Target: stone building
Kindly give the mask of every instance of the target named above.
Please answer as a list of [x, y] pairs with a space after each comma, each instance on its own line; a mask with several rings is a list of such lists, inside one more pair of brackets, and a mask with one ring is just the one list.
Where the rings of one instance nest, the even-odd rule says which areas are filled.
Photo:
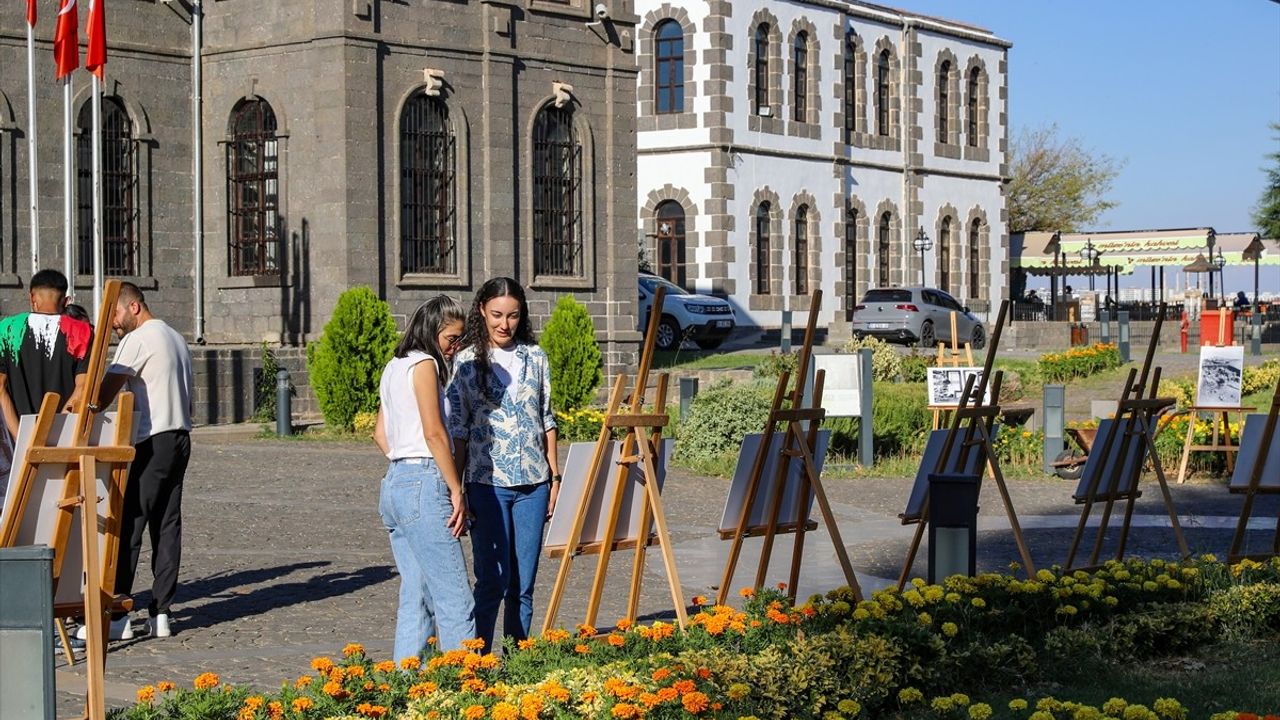
[[916, 286], [922, 282], [922, 260], [912, 243], [922, 228], [934, 245], [923, 258], [924, 284], [946, 289], [980, 314], [1001, 298], [1007, 272], [1007, 231], [1002, 187], [1007, 174], [1007, 42], [980, 28], [869, 4], [834, 0], [740, 1], [716, 0], [638, 0], [638, 195], [640, 235], [659, 273], [701, 291], [725, 296], [735, 304], [740, 324], [778, 327], [783, 309], [804, 310], [813, 288], [825, 293], [820, 321], [838, 335], [865, 289], [878, 286]]
[[[528, 287], [536, 328], [561, 294], [572, 293], [589, 306], [610, 369], [631, 363], [639, 337], [636, 328], [634, 128], [635, 106], [634, 16], [631, 0], [429, 0], [280, 0], [260, 2], [204, 0], [201, 55], [202, 235], [194, 232], [193, 7], [190, 0], [116, 0], [107, 4], [109, 57], [103, 107], [106, 273], [143, 286], [157, 311], [197, 346], [200, 422], [239, 420], [250, 414], [260, 343], [273, 345], [304, 386], [301, 346], [318, 336], [340, 293], [351, 286], [370, 285], [402, 317], [435, 293], [452, 293], [468, 304], [476, 288], [489, 277], [511, 274]], [[0, 311], [24, 309], [24, 282], [31, 275], [28, 202], [25, 21], [18, 2], [0, 6], [0, 291]], [[40, 263], [62, 268], [62, 88], [53, 80], [53, 6], [43, 2], [37, 33]], [[77, 158], [76, 287], [87, 298], [91, 280], [89, 233], [88, 74], [74, 73]]]

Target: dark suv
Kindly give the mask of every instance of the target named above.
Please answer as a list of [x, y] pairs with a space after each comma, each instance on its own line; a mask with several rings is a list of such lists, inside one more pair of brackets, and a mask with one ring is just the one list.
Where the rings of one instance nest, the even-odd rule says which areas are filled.
[[869, 290], [856, 307], [853, 315], [852, 330], [855, 336], [872, 336], [894, 342], [916, 343], [923, 347], [931, 347], [940, 342], [952, 342], [950, 314], [956, 312], [957, 343], [969, 342], [975, 350], [985, 347], [986, 335], [982, 322], [945, 291], [931, 288], [878, 288]]

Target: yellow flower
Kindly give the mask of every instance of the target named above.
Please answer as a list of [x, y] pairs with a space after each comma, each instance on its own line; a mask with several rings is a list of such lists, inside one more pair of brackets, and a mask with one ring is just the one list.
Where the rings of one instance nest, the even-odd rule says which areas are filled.
[[943, 634], [947, 637], [954, 637], [958, 632], [958, 626], [952, 622], [944, 622], [941, 627]]
[[462, 640], [461, 644], [464, 649], [475, 651], [483, 649], [485, 643], [483, 639], [475, 638]]
[[148, 685], [138, 689], [136, 695], [138, 703], [145, 703], [150, 704], [154, 699], [156, 691], [156, 688], [150, 685]]
[[169, 681], [162, 681], [157, 683], [156, 687], [158, 691], [163, 693], [172, 691], [176, 688], [175, 684]]
[[968, 710], [969, 717], [973, 720], [987, 720], [993, 715], [993, 710], [990, 705], [983, 703], [978, 703], [970, 706]]
[[1024, 711], [1028, 708], [1028, 704], [1026, 700], [1020, 698], [1011, 700], [1008, 704], [1009, 710], [1016, 712]]
[[486, 713], [485, 707], [478, 705], [470, 705], [463, 712], [463, 717], [467, 720], [478, 720], [484, 717]]
[[208, 690], [217, 687], [220, 682], [219, 676], [211, 672], [206, 672], [196, 677], [193, 683], [195, 690]]
[[846, 699], [840, 701], [837, 705], [837, 710], [842, 713], [850, 717], [855, 716], [861, 712], [862, 707], [857, 701], [850, 699]]
[[900, 690], [898, 694], [899, 704], [906, 705], [922, 701], [923, 699], [923, 693], [919, 690], [913, 687], [907, 687]]
[[362, 645], [358, 643], [350, 643], [343, 647], [342, 653], [344, 657], [349, 658], [353, 657], [356, 655], [364, 655], [364, 649]]
[[519, 711], [517, 707], [507, 702], [503, 701], [495, 704], [491, 711], [491, 717], [495, 720], [519, 720]]
[[292, 709], [294, 713], [302, 713], [312, 708], [314, 704], [310, 698], [304, 697], [300, 697], [293, 700], [292, 705]]
[[976, 608], [981, 609], [986, 607], [986, 603], [984, 599], [980, 597], [975, 597], [971, 599], [971, 605]]

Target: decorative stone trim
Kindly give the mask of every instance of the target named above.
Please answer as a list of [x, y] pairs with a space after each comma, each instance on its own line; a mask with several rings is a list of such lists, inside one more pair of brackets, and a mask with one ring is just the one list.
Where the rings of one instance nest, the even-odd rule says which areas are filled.
[[[834, 38], [837, 49], [834, 55], [834, 96], [838, 99], [834, 116], [834, 125], [838, 130], [839, 134], [835, 142], [833, 152], [837, 154], [847, 154], [850, 146], [863, 147], [867, 146], [867, 129], [868, 125], [867, 110], [868, 99], [867, 84], [867, 55], [863, 39], [850, 26], [846, 15], [835, 29]], [[846, 124], [849, 119], [846, 114], [846, 93], [852, 91], [854, 96], [854, 113], [852, 133], [846, 133]], [[846, 57], [851, 53], [853, 60], [853, 78], [846, 77], [845, 68]], [[851, 81], [853, 88], [845, 87]]]
[[709, 77], [703, 81], [703, 93], [708, 99], [709, 110], [703, 113], [703, 126], [709, 129], [711, 142], [727, 146], [733, 143], [733, 132], [728, 126], [728, 115], [735, 110], [734, 100], [730, 93], [730, 88], [738, 61], [737, 57], [730, 61], [736, 38], [728, 31], [728, 21], [732, 14], [732, 6], [729, 0], [707, 0], [708, 14], [704, 17], [702, 29], [707, 38], [708, 46], [702, 53], [702, 64], [706, 67]]
[[685, 237], [685, 253], [682, 259], [686, 280], [690, 283], [698, 278], [699, 266], [696, 257], [696, 249], [698, 245], [697, 222], [698, 209], [696, 204], [692, 202], [688, 190], [668, 184], [650, 191], [641, 213], [643, 240], [652, 257], [657, 258], [656, 238], [657, 234], [656, 210], [663, 202], [672, 201], [680, 205], [684, 213]]
[[[784, 308], [783, 281], [780, 270], [782, 266], [784, 237], [782, 225], [782, 211], [777, 193], [766, 186], [754, 192], [748, 219], [748, 266], [751, 270], [749, 276], [751, 291], [748, 300], [749, 310], [780, 310]], [[758, 209], [763, 202], [769, 202], [769, 239], [768, 268], [759, 268], [756, 260], [759, 241], [756, 225], [756, 217]], [[759, 294], [757, 281], [761, 273], [767, 273], [769, 294]]]
[[[919, 269], [913, 265], [913, 254], [903, 237], [903, 224], [897, 207], [892, 200], [886, 199], [880, 202], [873, 217], [869, 219], [869, 229], [874, 286], [881, 287], [880, 274], [882, 263], [879, 245], [879, 231], [883, 216], [888, 213], [890, 217], [888, 243], [888, 285], [904, 286], [910, 283], [909, 277], [918, 277]], [[914, 269], [915, 275], [909, 275]]]
[[[960, 113], [960, 71], [956, 57], [948, 48], [939, 52], [935, 62], [932, 79], [934, 90], [933, 94], [935, 107], [933, 127], [935, 154], [944, 157], [960, 158], [960, 126], [963, 120]], [[945, 139], [942, 124], [942, 97], [943, 81], [947, 91], [946, 110], [947, 124], [945, 130]], [[950, 63], [944, 80], [942, 76], [944, 63]], [[938, 150], [944, 147], [949, 151]]]
[[[990, 286], [990, 258], [991, 248], [990, 227], [986, 211], [977, 205], [969, 210], [965, 226], [964, 242], [967, 248], [964, 272], [964, 279], [969, 305], [976, 306], [978, 300], [992, 303], [996, 298], [991, 297]], [[978, 254], [978, 285], [973, 287], [967, 263], [970, 259], [969, 235], [975, 222], [979, 223]], [[1007, 243], [1007, 233], [1002, 238], [1002, 243]]]
[[[697, 53], [694, 46], [696, 28], [685, 9], [666, 3], [646, 14], [639, 32], [639, 44], [637, 57], [640, 73], [638, 91], [639, 111], [637, 119], [637, 131], [696, 128], [697, 120], [694, 108], [697, 86], [694, 76], [697, 60]], [[681, 111], [658, 114], [656, 108], [657, 77], [656, 72], [656, 38], [655, 31], [658, 25], [668, 19], [679, 24], [683, 32], [683, 102]]]
[[[963, 79], [966, 89], [964, 159], [986, 162], [991, 158], [987, 140], [990, 132], [989, 117], [989, 78], [985, 63], [976, 53], [968, 61]], [[976, 92], [976, 97], [970, 98], [969, 79], [976, 70], [978, 74]], [[969, 116], [976, 111], [977, 136], [970, 136], [968, 130], [973, 121]]]
[[[789, 97], [786, 125], [788, 135], [816, 139], [820, 138], [821, 101], [823, 93], [821, 81], [821, 47], [816, 26], [804, 16], [793, 22], [786, 46], [787, 62], [790, 80], [786, 89]], [[797, 71], [795, 60], [794, 46], [796, 38], [800, 32], [806, 33], [808, 41], [806, 50], [805, 117], [803, 121], [796, 120], [794, 111], [796, 103], [794, 88]]]
[[[864, 146], [871, 149], [894, 151], [901, 151], [901, 130], [903, 109], [900, 105], [900, 87], [902, 71], [901, 61], [892, 40], [886, 35], [878, 39], [869, 60], [868, 85], [875, 89], [871, 91], [871, 116], [868, 121], [868, 129]], [[877, 66], [879, 59], [886, 50], [888, 51], [889, 73], [888, 99], [885, 103], [888, 108], [888, 135], [880, 135], [879, 124], [880, 103], [885, 99], [879, 97]]]
[[[845, 313], [851, 313], [857, 300], [870, 285], [872, 279], [870, 266], [869, 231], [871, 220], [862, 201], [853, 195], [845, 196], [837, 193], [833, 207], [838, 211], [834, 225], [836, 242], [834, 256], [836, 279], [834, 284], [836, 297]], [[850, 213], [856, 213], [854, 225], [854, 243], [855, 277], [849, 278], [846, 271], [848, 261], [847, 236]]]
[[[748, 128], [753, 131], [783, 134], [786, 121], [782, 118], [783, 106], [783, 91], [782, 87], [783, 61], [781, 53], [782, 43], [778, 19], [766, 9], [762, 8], [754, 14], [748, 26], [747, 49], [747, 68]], [[770, 115], [766, 117], [757, 113], [755, 105], [756, 89], [756, 50], [755, 36], [757, 28], [766, 22], [769, 28], [768, 39], [768, 49], [769, 53], [767, 73], [768, 79], [767, 98]]]
[[[791, 296], [791, 309], [807, 309], [809, 294], [815, 288], [821, 287], [821, 251], [822, 229], [820, 210], [814, 197], [807, 190], [802, 190], [793, 197], [788, 214], [788, 232], [791, 241], [787, 249], [788, 271], [785, 285]], [[807, 250], [805, 259], [807, 288], [804, 293], [799, 293], [794, 281], [795, 269], [792, 265], [797, 240], [795, 230], [795, 221], [800, 206], [807, 206], [806, 231]]]
[[999, 168], [1000, 175], [1007, 178], [1010, 174], [1008, 165], [1009, 129], [1007, 120], [1008, 114], [1008, 94], [1007, 90], [1008, 66], [1008, 52], [1006, 48], [999, 63], [997, 71], [1000, 79], [998, 94], [1001, 109], [998, 120], [999, 124], [998, 128], [1000, 139], [998, 147], [1001, 161]]
[[[950, 203], [940, 207], [933, 229], [936, 274], [933, 279], [933, 285], [957, 297], [963, 294], [959, 289], [962, 285], [962, 278], [957, 274], [963, 266], [962, 264], [964, 245], [959, 239], [963, 229], [960, 222], [958, 212]], [[942, 263], [943, 257], [942, 246], [945, 241], [948, 245], [948, 281], [945, 285], [942, 281]], [[950, 220], [949, 237], [944, 237], [943, 224], [946, 219]]]

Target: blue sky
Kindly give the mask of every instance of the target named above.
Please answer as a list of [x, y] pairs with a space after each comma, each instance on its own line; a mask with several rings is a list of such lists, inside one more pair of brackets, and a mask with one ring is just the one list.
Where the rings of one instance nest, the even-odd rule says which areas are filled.
[[899, 0], [898, 7], [984, 26], [1014, 44], [1010, 52], [1010, 124], [1013, 129], [1056, 122], [1062, 133], [1079, 138], [1085, 146], [1126, 161], [1109, 197], [1121, 204], [1105, 214], [1096, 228], [1112, 230], [1211, 226], [1222, 232], [1253, 230], [1250, 214], [1264, 186], [1265, 155], [1280, 148], [1270, 124], [1280, 122], [1280, 3], [1264, 0]]

